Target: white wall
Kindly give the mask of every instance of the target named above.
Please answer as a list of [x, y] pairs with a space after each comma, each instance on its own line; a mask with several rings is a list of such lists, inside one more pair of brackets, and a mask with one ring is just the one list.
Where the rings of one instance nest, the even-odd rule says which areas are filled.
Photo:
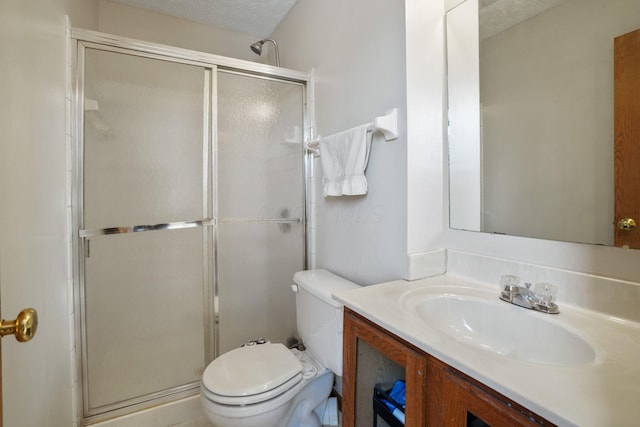
[[[315, 72], [315, 101], [316, 135], [325, 136], [371, 121], [389, 109], [399, 107], [402, 124], [406, 113], [405, 102], [404, 9], [401, 3], [393, 0], [355, 0], [347, 2], [336, 0], [321, 1], [299, 0], [273, 35], [280, 48], [281, 61], [284, 67]], [[323, 198], [320, 174], [315, 179], [313, 201], [315, 207], [316, 265], [361, 283], [368, 284], [402, 276], [404, 271], [406, 240], [406, 171], [406, 127], [401, 125], [399, 139], [388, 143], [378, 134], [374, 136], [369, 163], [366, 173], [369, 189], [367, 196], [333, 197]], [[319, 158], [314, 159], [316, 171], [321, 169]]]
[[[418, 110], [423, 113], [425, 104], [415, 100], [407, 101], [407, 80], [416, 85], [417, 100], [434, 93], [439, 101], [442, 95], [441, 57], [420, 56], [407, 61], [407, 49], [420, 49], [415, 41], [427, 33], [420, 46], [429, 45], [428, 26], [421, 27], [425, 15], [409, 13], [410, 8], [425, 9], [419, 2], [386, 0], [322, 1], [300, 0], [272, 36], [279, 42], [282, 63], [285, 67], [315, 72], [315, 135], [324, 136], [371, 121], [392, 107], [400, 109], [400, 137], [395, 141], [386, 143], [380, 135], [375, 135], [366, 174], [370, 189], [366, 196], [322, 198], [320, 161], [314, 158], [315, 172], [313, 202], [315, 206], [315, 223], [312, 228], [316, 239], [315, 253], [316, 267], [329, 269], [362, 284], [369, 284], [406, 276], [409, 245], [418, 253], [437, 246], [441, 225], [442, 156], [440, 147], [434, 144], [436, 177], [431, 185], [407, 181], [408, 153], [429, 155], [427, 142], [429, 126], [437, 144], [442, 135], [441, 107], [437, 107], [432, 117], [426, 119], [420, 115], [409, 135], [404, 118]], [[409, 221], [418, 228], [430, 211], [435, 213], [435, 236], [426, 236], [434, 227], [423, 227], [419, 237], [413, 240], [408, 233]], [[424, 66], [425, 58], [435, 69], [435, 87], [421, 84], [428, 75], [418, 76], [415, 70]], [[415, 193], [416, 211], [425, 214], [419, 220], [407, 214], [407, 194], [409, 187]], [[424, 168], [428, 161], [415, 163], [416, 175], [427, 177], [434, 169]], [[437, 202], [434, 206], [420, 202], [429, 195], [428, 188], [434, 188]], [[408, 147], [408, 136], [419, 142], [412, 149]], [[409, 27], [414, 31], [405, 44], [405, 36]], [[434, 50], [442, 48], [436, 43]]]
[[448, 213], [444, 200], [446, 196], [446, 178], [445, 167], [446, 152], [443, 142], [445, 129], [443, 105], [445, 99], [444, 86], [445, 57], [444, 42], [444, 12], [443, 3], [438, 1], [405, 0], [405, 27], [407, 91], [405, 95], [407, 108], [407, 209], [407, 269], [405, 279], [415, 279], [443, 273], [445, 269], [444, 232], [443, 224]]

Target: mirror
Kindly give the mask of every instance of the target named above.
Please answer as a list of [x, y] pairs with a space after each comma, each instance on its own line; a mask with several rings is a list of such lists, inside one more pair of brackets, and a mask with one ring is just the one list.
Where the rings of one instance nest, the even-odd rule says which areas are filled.
[[640, 28], [640, 0], [467, 0], [447, 12], [447, 35], [449, 123], [450, 228], [583, 243], [613, 245], [615, 232], [614, 189], [614, 38]]

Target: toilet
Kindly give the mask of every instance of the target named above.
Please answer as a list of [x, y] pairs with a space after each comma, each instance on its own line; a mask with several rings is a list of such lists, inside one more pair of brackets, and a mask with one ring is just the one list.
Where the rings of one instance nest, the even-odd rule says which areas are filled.
[[294, 276], [292, 288], [296, 295], [296, 319], [298, 332], [306, 350], [289, 349], [282, 344], [269, 342], [237, 348], [219, 356], [205, 369], [201, 383], [201, 400], [208, 418], [215, 427], [320, 427], [326, 402], [333, 386], [334, 376], [342, 377], [342, 305], [332, 299], [332, 293], [357, 288], [356, 284], [325, 270], [298, 271]]

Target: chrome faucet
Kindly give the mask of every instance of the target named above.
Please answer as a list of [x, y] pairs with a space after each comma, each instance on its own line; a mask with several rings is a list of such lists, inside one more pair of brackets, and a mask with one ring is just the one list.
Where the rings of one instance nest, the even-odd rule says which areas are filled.
[[505, 285], [500, 295], [500, 299], [518, 306], [533, 310], [551, 314], [558, 314], [559, 312], [558, 306], [553, 302], [551, 297], [547, 296], [542, 296], [537, 294], [531, 290], [531, 283], [525, 283], [525, 287], [509, 284]]

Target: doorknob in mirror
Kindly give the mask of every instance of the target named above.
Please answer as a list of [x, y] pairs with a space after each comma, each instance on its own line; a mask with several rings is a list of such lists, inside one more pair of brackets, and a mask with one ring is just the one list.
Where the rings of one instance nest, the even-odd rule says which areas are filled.
[[19, 342], [26, 342], [31, 340], [35, 335], [38, 323], [38, 319], [36, 310], [32, 308], [26, 308], [20, 312], [15, 320], [0, 320], [0, 337], [13, 334]]
[[636, 227], [636, 223], [634, 219], [630, 218], [623, 218], [616, 224], [619, 229], [628, 231], [633, 229]]

